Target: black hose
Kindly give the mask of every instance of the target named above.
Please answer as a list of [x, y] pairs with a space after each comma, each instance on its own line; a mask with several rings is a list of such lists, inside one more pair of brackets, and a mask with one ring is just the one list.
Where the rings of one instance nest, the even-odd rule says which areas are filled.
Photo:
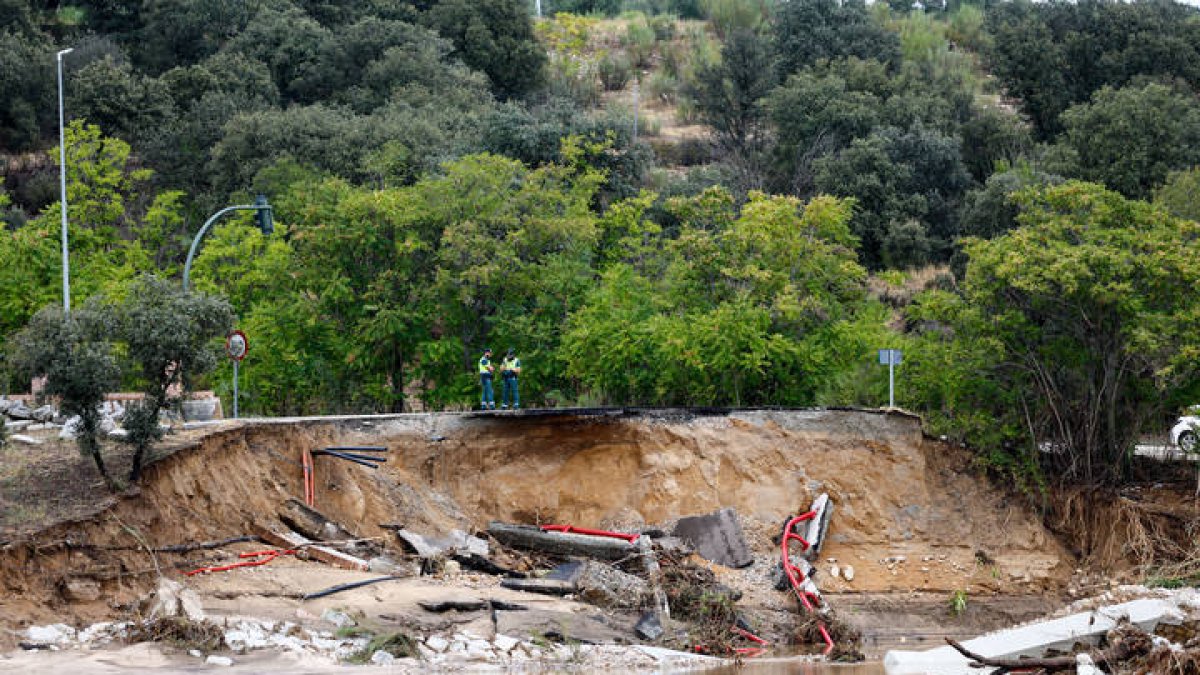
[[328, 450], [319, 450], [312, 453], [313, 456], [326, 455], [344, 459], [373, 469], [378, 468], [378, 464], [374, 462], [356, 458], [352, 456]]
[[319, 591], [302, 596], [301, 600], [307, 600], [320, 598], [344, 591], [369, 585], [380, 582], [400, 579], [404, 577], [388, 576], [384, 576], [371, 579], [364, 580], [336, 585]]
[[387, 452], [389, 448], [381, 446], [333, 446], [331, 447], [325, 448], [326, 450], [341, 451], [354, 451], [377, 452]]

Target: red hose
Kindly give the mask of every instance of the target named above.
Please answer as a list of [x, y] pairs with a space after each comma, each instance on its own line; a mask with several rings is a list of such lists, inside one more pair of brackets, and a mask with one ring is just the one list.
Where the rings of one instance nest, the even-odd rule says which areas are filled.
[[[797, 523], [807, 521], [816, 517], [816, 511], [811, 511], [805, 514], [791, 518], [785, 526], [781, 544], [782, 554], [782, 566], [792, 586], [793, 592], [809, 613], [815, 613], [815, 608], [810, 600], [808, 592], [801, 589], [800, 585], [805, 578], [804, 572], [792, 564], [789, 555], [789, 542], [794, 539], [799, 542], [805, 551], [812, 545], [798, 534], [793, 532], [793, 528]], [[822, 654], [827, 655], [833, 650], [834, 644], [824, 623], [819, 620], [818, 627], [826, 646]]]
[[283, 550], [272, 549], [263, 551], [249, 552], [239, 554], [239, 558], [259, 558], [255, 560], [246, 560], [222, 566], [204, 567], [185, 572], [185, 576], [191, 576], [202, 573], [219, 572], [239, 568], [265, 565], [282, 555], [289, 555], [297, 553], [297, 549]]
[[544, 532], [549, 531], [554, 531], [564, 533], [572, 533], [595, 536], [623, 539], [631, 543], [638, 539], [641, 535], [583, 528], [576, 527], [571, 525], [544, 525], [539, 528]]

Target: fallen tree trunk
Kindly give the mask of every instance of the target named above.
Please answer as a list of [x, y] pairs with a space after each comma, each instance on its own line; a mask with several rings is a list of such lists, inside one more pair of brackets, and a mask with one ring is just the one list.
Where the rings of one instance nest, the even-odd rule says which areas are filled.
[[515, 525], [494, 522], [488, 525], [488, 533], [502, 544], [516, 548], [539, 551], [561, 556], [577, 556], [605, 560], [619, 560], [629, 555], [639, 553], [638, 547], [623, 539], [557, 532], [544, 532], [535, 527]]

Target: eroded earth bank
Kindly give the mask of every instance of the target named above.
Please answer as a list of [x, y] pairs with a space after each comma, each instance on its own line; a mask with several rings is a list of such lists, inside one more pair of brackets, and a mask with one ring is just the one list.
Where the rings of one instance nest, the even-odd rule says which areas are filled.
[[[150, 466], [141, 488], [81, 518], [16, 538], [0, 548], [0, 644], [9, 653], [8, 668], [36, 666], [69, 653], [16, 650], [31, 625], [63, 624], [80, 630], [94, 623], [137, 620], [147, 611], [144, 599], [164, 576], [197, 593], [205, 615], [228, 630], [251, 618], [260, 632], [295, 636], [294, 644], [255, 638], [188, 654], [187, 644], [131, 654], [121, 641], [70, 653], [96, 670], [139, 664], [182, 667], [216, 653], [265, 671], [271, 661], [314, 668], [363, 649], [371, 635], [400, 634], [412, 638], [425, 667], [471, 651], [471, 641], [491, 643], [491, 652], [474, 654], [476, 667], [507, 663], [516, 640], [529, 668], [573, 665], [662, 668], [664, 655], [648, 649], [620, 661], [587, 644], [651, 644], [633, 633], [640, 607], [598, 607], [575, 596], [546, 596], [499, 588], [500, 576], [416, 557], [395, 535], [398, 528], [434, 539], [455, 530], [483, 534], [491, 521], [536, 525], [554, 523], [635, 533], [649, 529], [669, 532], [680, 517], [734, 508], [755, 563], [737, 570], [692, 557], [689, 561], [712, 570], [717, 581], [741, 593], [735, 608], [777, 654], [793, 641], [801, 620], [794, 597], [774, 588], [778, 533], [787, 516], [805, 512], [819, 493], [827, 493], [835, 506], [814, 579], [839, 617], [863, 632], [862, 652], [874, 659], [887, 647], [965, 636], [1036, 617], [1062, 604], [1077, 561], [1022, 501], [997, 490], [971, 466], [966, 451], [924, 436], [916, 417], [867, 411], [588, 411], [446, 414], [222, 422]], [[288, 529], [279, 518], [289, 500], [304, 499], [303, 452], [331, 446], [383, 446], [387, 462], [375, 469], [325, 456], [315, 459], [314, 508], [344, 528], [376, 571], [347, 571], [304, 556], [284, 555], [267, 565], [189, 576], [184, 571], [236, 562], [240, 553], [262, 551], [264, 543], [248, 542], [177, 553], [161, 549]], [[449, 600], [511, 602], [525, 609], [432, 612], [418, 605]], [[492, 542], [493, 558], [508, 568], [533, 573], [555, 561], [501, 549]], [[301, 596], [345, 582], [379, 577], [381, 572], [401, 578], [306, 601]], [[687, 648], [686, 626], [669, 625], [658, 643]], [[77, 636], [50, 637], [64, 647], [79, 644]], [[321, 650], [316, 635], [346, 643]]]

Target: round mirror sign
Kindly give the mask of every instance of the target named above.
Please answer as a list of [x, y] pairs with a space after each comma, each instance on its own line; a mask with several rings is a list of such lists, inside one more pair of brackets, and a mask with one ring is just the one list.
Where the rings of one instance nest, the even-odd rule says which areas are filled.
[[227, 335], [226, 348], [226, 352], [231, 359], [238, 361], [244, 359], [248, 351], [248, 341], [246, 336], [241, 330], [236, 330]]

